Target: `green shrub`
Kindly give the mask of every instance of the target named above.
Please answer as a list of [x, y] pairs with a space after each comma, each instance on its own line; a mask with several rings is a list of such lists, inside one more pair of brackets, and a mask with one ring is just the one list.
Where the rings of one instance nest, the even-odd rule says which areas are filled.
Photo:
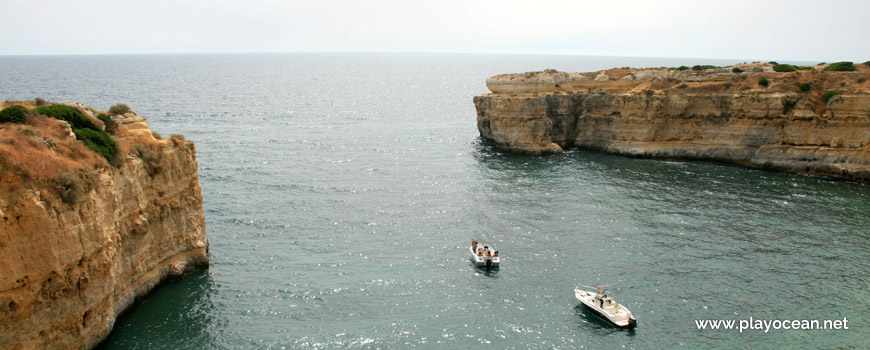
[[771, 62], [767, 62], [773, 65], [778, 65], [780, 64], [775, 61], [769, 61]]
[[117, 104], [110, 107], [108, 112], [112, 115], [122, 115], [132, 111], [131, 110], [130, 107], [125, 104]]
[[844, 62], [840, 62], [834, 63], [825, 68], [824, 71], [853, 71], [857, 70], [857, 68], [852, 62], [846, 61], [842, 61]]
[[48, 103], [47, 102], [47, 101], [39, 97], [36, 97], [34, 100], [34, 104], [37, 106], [42, 106]]
[[839, 95], [839, 92], [837, 91], [826, 91], [822, 96], [823, 101], [826, 103], [832, 98], [837, 95]]
[[809, 66], [793, 66], [799, 70], [810, 70], [815, 71], [815, 67]]
[[794, 65], [784, 64], [778, 64], [773, 66], [773, 70], [777, 72], [793, 72], [797, 70]]
[[95, 130], [100, 130], [100, 128], [75, 107], [55, 104], [56, 105], [45, 106], [39, 107], [34, 110], [35, 113], [43, 115], [52, 118], [67, 121], [73, 129], [79, 128], [83, 128]]
[[117, 124], [113, 121], [109, 115], [102, 113], [98, 114], [97, 113], [97, 118], [103, 122], [105, 126], [105, 131], [109, 134], [116, 134], [117, 130]]
[[18, 105], [14, 105], [3, 109], [0, 113], [0, 123], [23, 123], [30, 114], [30, 113], [25, 107]]
[[732, 70], [733, 73], [741, 73], [744, 71], [741, 68], [737, 67], [733, 67]]
[[77, 139], [83, 143], [86, 146], [102, 156], [110, 163], [114, 165], [115, 161], [114, 155], [116, 147], [115, 143], [108, 134], [101, 130], [96, 130], [80, 128], [81, 129], [73, 129]]
[[811, 84], [809, 83], [799, 83], [798, 86], [802, 91], [809, 91], [811, 88]]
[[862, 64], [869, 66], [870, 66], [870, 61], [867, 61]]
[[682, 71], [689, 70], [690, 68], [686, 66], [679, 66], [677, 69], [677, 70]]
[[769, 85], [769, 80], [766, 78], [763, 77], [758, 80], [758, 85], [765, 87], [768, 87]]
[[693, 70], [699, 71], [702, 70], [711, 69], [720, 68], [719, 66], [709, 65], [696, 65], [691, 68]]
[[73, 132], [82, 143], [89, 148], [104, 157], [111, 164], [116, 164], [115, 154], [116, 146], [114, 142], [108, 134], [76, 108], [74, 107], [62, 105], [51, 105], [36, 108], [34, 111], [39, 114], [52, 118], [67, 121], [71, 126]]

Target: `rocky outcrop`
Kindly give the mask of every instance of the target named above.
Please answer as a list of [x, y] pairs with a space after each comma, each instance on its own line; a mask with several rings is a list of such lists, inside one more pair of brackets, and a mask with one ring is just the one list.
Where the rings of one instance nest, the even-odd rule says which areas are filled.
[[[862, 65], [854, 72], [827, 72], [820, 66], [788, 73], [773, 72], [770, 64], [740, 64], [740, 72], [734, 72], [731, 67], [702, 70], [644, 69], [623, 68], [591, 73], [566, 73], [554, 71], [501, 75], [488, 79], [486, 84], [493, 93], [474, 97], [480, 135], [508, 151], [537, 154], [561, 152], [564, 148], [577, 147], [637, 156], [673, 157], [722, 160], [757, 167], [786, 170], [870, 182], [870, 67]], [[839, 94], [825, 101], [823, 94], [833, 90]], [[757, 82], [763, 77], [771, 84], [765, 88]], [[810, 83], [810, 90], [800, 89], [798, 83]]]
[[[0, 349], [85, 349], [94, 347], [109, 334], [117, 316], [135, 300], [163, 281], [208, 264], [205, 224], [194, 144], [178, 136], [164, 140], [155, 140], [141, 117], [130, 114], [111, 117], [119, 126], [116, 138], [126, 154], [117, 166], [105, 164], [95, 169], [61, 172], [62, 176], [45, 179], [29, 177], [9, 159], [0, 158]], [[51, 143], [51, 152], [57, 153], [64, 141], [55, 137]], [[44, 130], [55, 130], [54, 124], [49, 124]], [[67, 128], [65, 122], [50, 120]]]

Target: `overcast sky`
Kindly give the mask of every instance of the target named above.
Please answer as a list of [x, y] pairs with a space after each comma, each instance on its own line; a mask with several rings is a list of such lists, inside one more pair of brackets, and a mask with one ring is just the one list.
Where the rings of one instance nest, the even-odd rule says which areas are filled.
[[193, 53], [230, 52], [443, 52], [559, 54], [826, 61], [850, 60], [862, 63], [870, 58], [870, 1], [815, 0], [811, 1], [597, 0], [593, 1], [529, 0], [434, 0], [424, 1], [402, 0], [337, 1], [325, 0], [288, 1], [272, 0], [0, 0], [0, 55], [43, 54]]

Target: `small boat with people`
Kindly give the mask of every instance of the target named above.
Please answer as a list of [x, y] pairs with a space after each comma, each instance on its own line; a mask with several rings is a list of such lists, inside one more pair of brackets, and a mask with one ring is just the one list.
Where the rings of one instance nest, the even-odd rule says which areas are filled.
[[486, 244], [480, 243], [475, 239], [473, 239], [470, 249], [472, 259], [478, 267], [499, 267], [500, 261], [499, 252]]
[[634, 328], [637, 324], [637, 320], [633, 315], [629, 309], [604, 293], [602, 286], [598, 286], [598, 292], [583, 290], [578, 287], [575, 288], [575, 297], [589, 309], [602, 318], [614, 325], [619, 327]]

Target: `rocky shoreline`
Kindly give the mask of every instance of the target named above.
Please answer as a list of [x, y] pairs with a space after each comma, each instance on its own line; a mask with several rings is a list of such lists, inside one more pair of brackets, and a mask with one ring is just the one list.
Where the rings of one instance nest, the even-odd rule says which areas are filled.
[[672, 157], [726, 161], [756, 167], [827, 176], [840, 179], [870, 182], [870, 66], [859, 64], [855, 71], [826, 71], [827, 63], [783, 73], [773, 63], [750, 63], [726, 67], [683, 69], [664, 68], [646, 69], [619, 68], [589, 73], [565, 73], [552, 70], [494, 76], [486, 81], [492, 93], [474, 97], [479, 134], [507, 151], [534, 154], [558, 153], [567, 148], [585, 148], [635, 156]]
[[[208, 246], [194, 144], [179, 135], [166, 139], [152, 133], [144, 119], [132, 112], [111, 116], [112, 138], [118, 146], [115, 165], [83, 147], [67, 122], [34, 114], [21, 124], [1, 123], [0, 166], [0, 349], [86, 349], [94, 347], [111, 332], [116, 317], [140, 297], [168, 278], [177, 277], [209, 264]], [[76, 108], [103, 129], [109, 130], [92, 108], [76, 104], [64, 104]], [[32, 154], [21, 158], [17, 152]]]

